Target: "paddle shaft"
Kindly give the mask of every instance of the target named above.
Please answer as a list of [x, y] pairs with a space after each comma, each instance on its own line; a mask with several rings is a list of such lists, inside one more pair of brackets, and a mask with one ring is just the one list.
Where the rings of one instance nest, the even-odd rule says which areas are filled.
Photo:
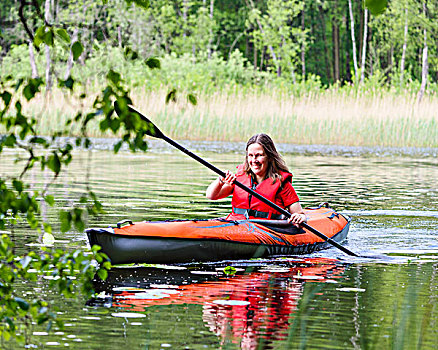
[[[188, 150], [184, 147], [168, 137], [163, 134], [159, 136], [165, 141], [189, 156], [202, 164], [222, 177], [226, 176], [225, 172]], [[249, 193], [258, 199], [276, 210], [285, 216], [289, 218], [291, 217], [291, 213], [266, 198], [243, 184], [236, 180], [234, 184], [245, 191]], [[317, 230], [310, 226], [306, 223], [301, 223], [300, 225], [314, 234], [320, 238], [334, 246], [342, 251], [347, 254], [353, 256], [359, 256]]]

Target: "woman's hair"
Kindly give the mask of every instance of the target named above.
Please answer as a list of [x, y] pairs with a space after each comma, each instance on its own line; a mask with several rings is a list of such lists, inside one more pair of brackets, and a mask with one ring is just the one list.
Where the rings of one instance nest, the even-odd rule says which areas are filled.
[[253, 136], [249, 139], [246, 145], [246, 150], [244, 166], [244, 170], [248, 175], [253, 175], [248, 162], [247, 152], [250, 145], [257, 143], [257, 144], [261, 145], [267, 157], [268, 161], [268, 167], [266, 173], [265, 178], [272, 178], [274, 184], [277, 179], [281, 179], [280, 171], [285, 172], [289, 172], [285, 162], [281, 156], [278, 152], [271, 137], [266, 134], [261, 133]]

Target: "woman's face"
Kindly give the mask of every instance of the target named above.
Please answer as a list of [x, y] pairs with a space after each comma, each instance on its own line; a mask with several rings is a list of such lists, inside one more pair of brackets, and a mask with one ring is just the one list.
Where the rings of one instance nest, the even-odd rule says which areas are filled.
[[247, 153], [247, 160], [251, 170], [255, 174], [258, 179], [263, 179], [264, 178], [268, 168], [268, 158], [264, 151], [263, 147], [259, 143], [254, 143], [248, 146]]

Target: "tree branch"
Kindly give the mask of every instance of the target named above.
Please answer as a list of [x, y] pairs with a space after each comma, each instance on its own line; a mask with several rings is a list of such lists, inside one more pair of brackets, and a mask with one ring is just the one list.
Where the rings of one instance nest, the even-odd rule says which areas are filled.
[[[25, 18], [23, 13], [24, 7], [28, 5], [32, 5], [32, 3], [29, 3], [24, 0], [20, 0], [20, 5], [18, 13], [20, 20], [27, 34], [33, 43], [34, 37], [34, 36], [27, 24], [26, 18]], [[38, 47], [37, 50], [39, 50]]]

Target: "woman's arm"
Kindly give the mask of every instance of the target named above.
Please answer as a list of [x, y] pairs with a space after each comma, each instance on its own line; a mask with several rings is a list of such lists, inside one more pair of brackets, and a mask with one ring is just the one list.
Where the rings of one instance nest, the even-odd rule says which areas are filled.
[[236, 175], [227, 170], [225, 178], [220, 177], [211, 183], [208, 187], [206, 191], [206, 196], [208, 199], [215, 200], [224, 198], [232, 194], [234, 188], [233, 183], [236, 179]]

